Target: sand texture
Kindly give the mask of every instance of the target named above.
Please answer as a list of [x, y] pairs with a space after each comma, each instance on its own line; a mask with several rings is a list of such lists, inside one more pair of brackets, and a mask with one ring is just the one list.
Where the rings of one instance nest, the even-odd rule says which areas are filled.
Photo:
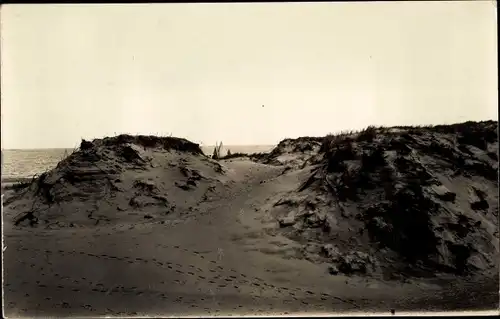
[[283, 140], [272, 152], [214, 160], [204, 155], [198, 145], [183, 139], [124, 135], [81, 143], [79, 149], [51, 170], [31, 180], [3, 185], [4, 287], [4, 314], [9, 317], [55, 316], [194, 315], [230, 315], [359, 312], [474, 310], [498, 309], [498, 122], [469, 122], [452, 126], [409, 128], [370, 128], [362, 132], [317, 138], [307, 137]]

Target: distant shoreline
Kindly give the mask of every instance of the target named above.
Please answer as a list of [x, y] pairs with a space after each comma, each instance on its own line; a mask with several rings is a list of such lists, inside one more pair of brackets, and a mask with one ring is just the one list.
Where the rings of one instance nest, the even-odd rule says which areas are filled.
[[[60, 150], [72, 150], [76, 148], [77, 147], [43, 147], [41, 148], [2, 148], [1, 152], [8, 151], [39, 151]], [[271, 148], [271, 149], [277, 146], [277, 144], [234, 144], [230, 145], [223, 145], [224, 148], [249, 148], [253, 147], [266, 148]], [[200, 145], [201, 148], [213, 148], [216, 146], [214, 145]]]
[[[273, 145], [238, 145], [223, 145], [223, 150], [229, 150], [233, 153], [247, 153], [249, 154], [254, 153], [258, 153], [269, 152], [278, 145]], [[77, 148], [27, 148], [25, 149], [2, 149], [2, 157], [4, 157], [5, 153], [18, 152], [25, 152], [30, 153], [41, 152], [60, 151], [64, 151], [71, 152]], [[211, 155], [216, 145], [199, 145], [205, 155]]]

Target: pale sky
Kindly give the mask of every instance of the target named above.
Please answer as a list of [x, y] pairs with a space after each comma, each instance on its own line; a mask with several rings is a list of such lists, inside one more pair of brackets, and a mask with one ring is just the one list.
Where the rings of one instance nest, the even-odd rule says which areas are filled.
[[4, 5], [1, 9], [1, 66], [2, 148], [44, 148], [77, 146], [82, 137], [89, 139], [127, 132], [133, 134], [170, 134], [208, 145], [222, 140], [226, 144], [275, 144], [286, 137], [320, 136], [346, 129], [358, 129], [371, 125], [448, 124], [470, 120], [498, 119], [496, 10], [493, 1], [449, 2], [261, 3], [227, 4], [39, 5]]

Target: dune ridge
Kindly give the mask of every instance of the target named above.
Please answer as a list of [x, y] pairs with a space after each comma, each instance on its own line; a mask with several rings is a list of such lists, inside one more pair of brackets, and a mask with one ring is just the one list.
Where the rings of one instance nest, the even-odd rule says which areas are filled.
[[[403, 273], [415, 275], [431, 275], [436, 271], [459, 273], [490, 271], [497, 268], [498, 238], [498, 148], [497, 125], [494, 121], [422, 128], [371, 128], [356, 134], [329, 136], [322, 140], [315, 138], [286, 141], [274, 151], [276, 160], [286, 153], [288, 157], [284, 163], [288, 168], [299, 165], [303, 169], [314, 168], [300, 186], [282, 197], [275, 203], [283, 230], [291, 236], [308, 242], [303, 254], [312, 260], [314, 253], [332, 261], [331, 272], [366, 273], [382, 267], [385, 274], [393, 276]], [[296, 161], [297, 156], [301, 156], [302, 163]], [[290, 153], [290, 143], [295, 146]]]

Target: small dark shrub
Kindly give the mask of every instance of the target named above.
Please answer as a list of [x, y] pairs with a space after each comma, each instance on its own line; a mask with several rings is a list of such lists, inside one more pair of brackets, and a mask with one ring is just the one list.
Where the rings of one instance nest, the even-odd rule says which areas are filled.
[[80, 145], [80, 149], [83, 151], [90, 149], [94, 146], [92, 142], [84, 140], [83, 138]]
[[460, 274], [464, 273], [467, 269], [467, 261], [471, 255], [471, 247], [465, 246], [467, 245], [456, 244], [451, 242], [447, 242], [447, 245], [449, 250], [454, 256], [455, 270]]
[[221, 159], [228, 159], [244, 157], [251, 157], [253, 156], [245, 153], [229, 153], [228, 151], [228, 154], [220, 158]]
[[361, 131], [356, 139], [359, 142], [364, 142], [362, 141], [370, 142], [374, 140], [374, 139], [377, 135], [377, 128], [374, 126], [368, 126], [367, 128]]
[[342, 175], [339, 182], [336, 185], [336, 190], [338, 198], [342, 201], [350, 200], [354, 201], [358, 199], [357, 180], [356, 176], [351, 175], [349, 172], [345, 171]]
[[339, 145], [336, 145], [334, 149], [324, 154], [328, 160], [327, 168], [328, 172], [340, 172], [345, 170], [345, 165], [343, 165], [343, 161], [352, 160], [356, 159], [356, 154], [351, 143], [350, 142]]
[[487, 150], [487, 147], [488, 143], [485, 138], [487, 137], [487, 136], [486, 132], [470, 131], [466, 131], [462, 133], [457, 137], [457, 142], [464, 145], [471, 145], [476, 147], [482, 150]]
[[497, 161], [498, 161], [498, 157], [497, 153], [492, 152], [488, 152], [487, 154], [492, 160]]
[[432, 229], [429, 214], [433, 212], [436, 208], [430, 200], [423, 195], [422, 189], [418, 183], [414, 182], [407, 184], [405, 188], [395, 194], [390, 202], [385, 202], [371, 206], [364, 212], [366, 225], [372, 239], [377, 240], [380, 244], [398, 252], [410, 262], [415, 262], [419, 260], [425, 261], [430, 256], [436, 253], [437, 239]]
[[329, 134], [323, 138], [322, 137], [321, 146], [319, 152], [323, 153], [327, 153], [332, 152], [332, 150], [336, 145], [353, 142], [352, 141], [351, 135], [355, 132], [351, 131], [345, 131], [338, 134]]
[[17, 192], [28, 187], [32, 184], [33, 181], [19, 181], [8, 187], [11, 189]]
[[367, 153], [363, 153], [362, 157], [361, 158], [362, 168], [365, 170], [369, 171], [373, 171], [379, 167], [384, 166], [385, 166], [386, 162], [384, 151], [385, 150], [381, 147], [377, 147], [374, 151]]

